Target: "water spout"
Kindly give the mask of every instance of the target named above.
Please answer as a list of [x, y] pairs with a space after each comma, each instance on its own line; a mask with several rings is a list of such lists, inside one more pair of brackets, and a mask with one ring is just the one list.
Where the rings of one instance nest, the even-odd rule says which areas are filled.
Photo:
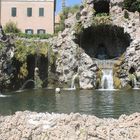
[[134, 88], [132, 89], [139, 89], [137, 85], [137, 80], [135, 76], [134, 78], [134, 82], [133, 80], [134, 84]]
[[113, 80], [113, 70], [111, 69], [103, 69], [103, 75], [101, 83], [101, 87], [102, 89], [113, 90], [114, 89]]
[[41, 88], [42, 88], [42, 85], [43, 83], [39, 76], [39, 71], [38, 67], [35, 67], [34, 77], [35, 83], [35, 87], [36, 89]]
[[4, 95], [0, 93], [0, 98], [10, 97], [10, 95]]
[[30, 79], [28, 80], [24, 83], [20, 89], [22, 92], [23, 88], [24, 90], [26, 86], [29, 82], [33, 82], [35, 86], [35, 84], [36, 84], [34, 80]]

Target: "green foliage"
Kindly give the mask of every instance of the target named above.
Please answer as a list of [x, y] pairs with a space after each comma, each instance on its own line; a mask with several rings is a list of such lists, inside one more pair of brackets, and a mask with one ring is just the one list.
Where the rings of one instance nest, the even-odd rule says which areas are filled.
[[18, 76], [20, 79], [24, 79], [28, 74], [27, 67], [27, 57], [31, 55], [42, 55], [46, 57], [47, 57], [48, 51], [49, 46], [48, 43], [44, 42], [39, 42], [24, 40], [17, 40], [15, 43], [15, 49], [16, 47], [15, 56], [16, 60], [17, 60], [21, 63], [20, 72]]
[[111, 22], [110, 16], [109, 16], [105, 14], [98, 14], [94, 17], [93, 22], [93, 26], [104, 25], [110, 24]]
[[0, 51], [4, 46], [5, 48], [5, 44], [1, 42], [0, 43]]
[[27, 67], [27, 63], [22, 63], [24, 64], [20, 67], [20, 71], [18, 75], [18, 76], [20, 79], [24, 79], [28, 74]]
[[17, 33], [21, 32], [19, 28], [18, 29], [17, 24], [11, 21], [7, 23], [6, 24], [4, 27], [4, 32], [7, 33]]
[[77, 12], [78, 12], [79, 8], [79, 5], [75, 5], [71, 7], [66, 7], [62, 12], [61, 14], [60, 12], [60, 24], [55, 30], [57, 34], [59, 31], [63, 31], [65, 28], [65, 23], [64, 25], [65, 19], [69, 18], [68, 17], [69, 12], [70, 13], [73, 14]]
[[21, 38], [29, 38], [27, 39], [36, 38], [43, 39], [47, 39], [53, 36], [49, 34], [31, 34], [21, 33], [21, 32], [15, 35]]
[[11, 35], [17, 36], [21, 38], [28, 38], [29, 39], [34, 38], [43, 39], [47, 39], [53, 36], [50, 34], [30, 34], [22, 33], [20, 29], [18, 29], [17, 25], [15, 25], [17, 24], [11, 21], [7, 23], [4, 27], [4, 32], [7, 33]]
[[133, 12], [137, 11], [140, 12], [140, 0], [124, 0], [123, 4], [123, 8], [129, 10], [127, 11]]
[[27, 58], [27, 56], [32, 55], [38, 54], [42, 55], [47, 56], [48, 47], [49, 47], [48, 43], [44, 42], [38, 42], [23, 40], [17, 40], [15, 44], [16, 47], [15, 58], [21, 62], [25, 62]]
[[124, 18], [129, 19], [129, 13], [126, 11], [124, 11]]
[[77, 22], [79, 23], [76, 23], [74, 29], [78, 35], [83, 29], [83, 26], [81, 22]]
[[[109, 16], [105, 13], [101, 13], [103, 14], [97, 14], [93, 19], [91, 27], [100, 26], [107, 25], [111, 24], [111, 21], [110, 16]], [[83, 30], [84, 28], [81, 22], [77, 22], [74, 27], [75, 32], [78, 34], [80, 34]]]

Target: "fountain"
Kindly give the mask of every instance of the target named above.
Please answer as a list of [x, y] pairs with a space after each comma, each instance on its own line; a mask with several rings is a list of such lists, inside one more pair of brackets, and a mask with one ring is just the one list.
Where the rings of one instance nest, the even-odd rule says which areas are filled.
[[19, 92], [25, 89], [26, 85], [30, 82], [33, 82], [35, 86], [35, 84], [36, 84], [34, 80], [30, 79], [26, 81], [22, 86], [18, 92]]
[[40, 78], [39, 75], [39, 71], [38, 67], [35, 67], [34, 77], [35, 83], [35, 89], [41, 88], [42, 87], [42, 83], [43, 83]]
[[102, 79], [101, 84], [102, 89], [113, 90], [114, 90], [113, 81], [113, 70], [111, 69], [103, 69], [103, 75]]
[[134, 83], [134, 88], [132, 89], [137, 89], [135, 90], [139, 89], [137, 85], [137, 80], [135, 76], [133, 82], [134, 82], [133, 85]]
[[10, 97], [12, 95], [4, 95], [0, 93], [0, 98]]
[[113, 66], [116, 61], [117, 58], [113, 58], [115, 59], [102, 60], [96, 59], [94, 60], [98, 66], [102, 68], [102, 74], [103, 74], [101, 82], [101, 89], [99, 90], [114, 90], [113, 75]]
[[72, 77], [71, 86], [71, 90], [75, 90], [76, 89], [75, 82], [76, 79], [78, 75], [78, 73], [77, 73]]
[[76, 79], [78, 75], [78, 73], [74, 74], [76, 75], [73, 75], [71, 82], [70, 88], [63, 88], [63, 90], [69, 90], [67, 91], [76, 90], [77, 87], [79, 87], [79, 85], [76, 85]]

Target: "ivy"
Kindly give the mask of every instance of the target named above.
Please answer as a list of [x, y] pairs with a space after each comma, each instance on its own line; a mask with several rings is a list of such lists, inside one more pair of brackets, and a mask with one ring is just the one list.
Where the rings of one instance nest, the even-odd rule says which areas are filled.
[[[42, 42], [38, 41], [37, 43], [37, 41], [29, 40], [25, 39], [27, 40], [17, 40], [15, 43], [15, 56], [16, 60], [18, 60], [21, 64], [20, 68], [20, 72], [18, 76], [20, 79], [24, 79], [28, 74], [27, 67], [27, 57], [31, 55], [41, 55], [45, 57], [49, 56], [48, 55], [48, 50], [52, 50], [50, 48], [50, 45], [46, 42]], [[54, 55], [52, 52], [53, 51], [51, 51], [49, 55], [50, 55], [50, 60], [51, 62], [49, 63], [54, 63], [51, 61], [55, 60], [53, 59]]]

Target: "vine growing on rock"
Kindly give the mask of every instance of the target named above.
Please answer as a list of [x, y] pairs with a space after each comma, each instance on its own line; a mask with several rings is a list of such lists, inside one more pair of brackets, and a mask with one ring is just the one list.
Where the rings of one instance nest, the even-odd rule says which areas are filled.
[[[20, 78], [24, 79], [28, 74], [27, 67], [27, 57], [32, 55], [33, 56], [37, 55], [41, 55], [45, 57], [47, 57], [48, 56], [48, 50], [52, 50], [48, 48], [50, 47], [48, 43], [44, 42], [35, 41], [29, 40], [17, 40], [15, 43], [16, 48], [15, 53], [15, 59], [19, 61], [21, 64], [20, 70], [19, 77]], [[53, 55], [51, 51], [50, 53], [49, 51], [50, 55], [50, 60], [53, 61], [53, 59], [51, 57], [53, 57]]]
[[[110, 16], [109, 16], [106, 14], [97, 14], [97, 15], [93, 17], [91, 26], [89, 27], [102, 26], [107, 25], [111, 25], [111, 20]], [[84, 24], [83, 26], [82, 22], [77, 22], [74, 27], [74, 32], [75, 30], [76, 34], [80, 34], [84, 29]]]
[[98, 14], [94, 17], [92, 26], [105, 25], [111, 24], [111, 20], [109, 15], [105, 14]]

